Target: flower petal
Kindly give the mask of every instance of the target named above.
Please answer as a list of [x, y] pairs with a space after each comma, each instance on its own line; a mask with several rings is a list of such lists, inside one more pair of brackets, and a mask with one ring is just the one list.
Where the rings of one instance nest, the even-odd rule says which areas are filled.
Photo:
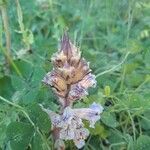
[[100, 105], [95, 103], [95, 101], [91, 106], [90, 104], [90, 108], [93, 110], [97, 111], [99, 114], [102, 113], [104, 108]]
[[88, 95], [88, 94], [85, 88], [84, 88], [78, 84], [74, 84], [71, 88], [70, 93], [69, 91], [68, 99], [72, 101], [80, 99], [87, 95]]
[[81, 118], [82, 119], [88, 120], [90, 123], [90, 127], [94, 127], [94, 125], [96, 122], [97, 121], [100, 119], [100, 113], [102, 113], [103, 107], [101, 105], [94, 103], [89, 107], [91, 108], [86, 108], [74, 109], [74, 111], [75, 115]]
[[72, 121], [73, 116], [73, 112], [71, 108], [70, 107], [66, 107], [63, 113], [62, 117], [62, 121], [65, 122], [70, 123], [71, 119]]
[[94, 75], [90, 73], [84, 77], [83, 80], [82, 80], [78, 83], [83, 87], [87, 89], [87, 88], [91, 87], [95, 87], [97, 82], [96, 83], [95, 77], [96, 79], [95, 75]]
[[82, 127], [82, 128], [77, 129], [75, 133], [75, 138], [78, 139], [86, 139], [89, 135], [89, 130], [85, 128]]
[[80, 140], [74, 140], [74, 142], [77, 148], [80, 149], [85, 145], [85, 141], [82, 139], [78, 139]]
[[69, 140], [75, 139], [74, 138], [74, 129], [72, 129], [69, 127], [66, 129], [64, 129], [64, 128], [60, 130], [60, 139]]

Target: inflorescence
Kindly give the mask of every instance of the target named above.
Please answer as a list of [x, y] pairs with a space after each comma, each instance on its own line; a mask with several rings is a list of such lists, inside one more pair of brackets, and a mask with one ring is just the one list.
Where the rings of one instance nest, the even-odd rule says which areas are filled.
[[100, 119], [100, 115], [104, 109], [100, 104], [92, 103], [89, 108], [73, 108], [73, 103], [83, 98], [88, 95], [88, 88], [97, 86], [96, 85], [95, 75], [91, 74], [91, 70], [89, 67], [89, 63], [85, 59], [81, 57], [81, 53], [79, 49], [72, 44], [68, 36], [66, 32], [62, 37], [60, 49], [52, 56], [51, 60], [53, 64], [53, 70], [47, 73], [43, 80], [44, 84], [51, 86], [54, 92], [58, 98], [58, 102], [60, 103], [61, 107], [60, 113], [58, 114], [48, 109], [43, 108], [44, 111], [48, 113], [52, 123], [52, 129], [54, 133], [54, 138], [57, 144], [57, 149], [64, 149], [64, 145], [63, 140], [73, 140], [77, 148], [82, 148], [85, 144], [85, 140], [89, 135], [89, 130], [84, 127], [83, 120], [89, 121], [90, 127], [94, 128], [94, 124]]

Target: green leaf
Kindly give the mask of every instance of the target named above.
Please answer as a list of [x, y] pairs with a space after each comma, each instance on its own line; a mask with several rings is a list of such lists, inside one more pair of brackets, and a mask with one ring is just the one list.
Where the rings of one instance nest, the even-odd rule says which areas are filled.
[[142, 49], [142, 47], [140, 41], [132, 39], [130, 39], [128, 43], [128, 50], [132, 53], [137, 53], [141, 51]]
[[145, 56], [143, 60], [146, 66], [146, 68], [148, 68], [149, 70], [150, 62], [150, 58], [149, 60], [150, 56], [150, 51], [148, 49], [147, 52], [146, 51]]
[[[29, 63], [26, 62], [22, 60], [15, 60], [14, 62], [17, 67], [25, 79], [30, 79], [31, 76], [33, 72], [33, 66]], [[15, 75], [15, 70], [14, 73]], [[13, 71], [13, 68], [12, 69]]]
[[150, 149], [150, 137], [146, 135], [142, 135], [137, 139], [136, 144], [136, 150], [146, 150]]
[[125, 64], [125, 72], [126, 74], [130, 74], [140, 65], [138, 63], [134, 62], [132, 63]]
[[126, 141], [128, 144], [128, 150], [134, 150], [135, 145], [133, 139], [131, 135], [127, 134], [124, 136], [126, 137]]
[[99, 136], [92, 136], [92, 138], [90, 140], [88, 145], [91, 145], [88, 147], [93, 147], [89, 149], [86, 150], [92, 150], [90, 149], [94, 150], [98, 150], [96, 149], [101, 150], [103, 150], [102, 146], [100, 145], [102, 145], [99, 139], [100, 139]]
[[14, 90], [11, 84], [10, 85], [11, 81], [10, 77], [6, 76], [4, 76], [4, 77], [0, 79], [0, 95], [6, 98], [10, 98], [13, 93]]
[[31, 145], [32, 145], [32, 150], [46, 150], [44, 148], [44, 144], [39, 134], [37, 133], [36, 133], [33, 138]]
[[93, 135], [98, 135], [102, 138], [105, 139], [108, 135], [108, 131], [103, 127], [105, 126], [102, 126], [98, 121], [95, 125], [95, 126], [94, 130], [93, 128], [89, 128], [90, 133]]
[[26, 150], [32, 138], [34, 130], [32, 126], [29, 124], [21, 122], [13, 122], [8, 125], [6, 135], [7, 133], [7, 139], [9, 140], [10, 144], [12, 150], [20, 150], [21, 147], [22, 150]]
[[107, 112], [103, 112], [105, 113], [102, 113], [101, 119], [103, 123], [109, 127], [115, 128], [118, 124], [118, 122], [117, 121], [114, 113]]
[[140, 122], [141, 122], [141, 124], [142, 128], [146, 130], [150, 130], [150, 110], [146, 110], [148, 111], [145, 111], [143, 117]]
[[36, 97], [38, 93], [38, 87], [36, 88], [29, 88], [31, 87], [27, 88], [20, 92], [23, 94], [21, 94], [21, 98], [20, 98], [24, 104], [34, 103], [32, 102], [34, 102]]
[[119, 143], [124, 142], [124, 138], [123, 140], [124, 136], [119, 130], [115, 130], [111, 129], [110, 132], [109, 138], [108, 138], [111, 143]]
[[42, 83], [42, 79], [43, 79], [46, 73], [44, 69], [43, 70], [42, 66], [35, 66], [33, 74], [31, 80], [32, 85], [37, 86], [41, 84]]
[[[140, 94], [136, 93], [135, 93], [131, 95], [129, 95], [129, 96], [126, 100], [126, 98], [120, 101], [121, 104], [122, 102], [124, 107], [125, 106], [132, 109], [133, 108], [139, 108], [148, 109], [150, 107], [150, 103], [149, 98], [147, 98]], [[121, 106], [122, 108], [122, 105]]]
[[138, 86], [144, 81], [145, 77], [145, 76], [141, 74], [137, 74], [136, 72], [132, 72], [131, 74], [126, 75], [126, 79], [124, 80], [126, 80], [126, 84], [130, 87], [137, 87]]
[[26, 84], [23, 78], [20, 77], [15, 75], [12, 75], [11, 78], [11, 82], [14, 89], [17, 90], [24, 89], [26, 85]]
[[0, 103], [0, 147], [3, 147], [4, 145], [4, 144], [6, 137], [7, 126], [11, 123], [10, 122], [14, 121], [18, 118], [18, 114], [13, 110], [15, 109], [9, 106], [10, 105]]
[[40, 129], [41, 130], [46, 133], [47, 133], [49, 132], [51, 128], [51, 124], [50, 119], [47, 113], [42, 110], [40, 106], [36, 104], [31, 104], [33, 105], [28, 106], [28, 109], [27, 107], [30, 116], [33, 121]]

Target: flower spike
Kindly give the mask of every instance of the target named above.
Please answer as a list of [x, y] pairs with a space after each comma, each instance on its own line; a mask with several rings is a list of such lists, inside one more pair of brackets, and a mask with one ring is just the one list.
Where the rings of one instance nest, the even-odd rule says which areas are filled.
[[85, 145], [85, 140], [88, 136], [90, 134], [88, 130], [84, 127], [83, 120], [89, 121], [90, 127], [94, 128], [94, 124], [100, 119], [100, 115], [104, 109], [101, 105], [94, 103], [88, 108], [75, 108], [77, 109], [72, 108], [73, 103], [83, 98], [88, 95], [88, 89], [91, 87], [95, 87], [96, 85], [95, 75], [92, 74], [90, 69], [89, 64], [85, 59], [81, 57], [81, 52], [76, 46], [72, 44], [66, 31], [62, 37], [60, 49], [53, 55], [51, 59], [53, 64], [53, 70], [47, 73], [43, 80], [44, 84], [51, 86], [54, 92], [58, 98], [58, 100], [61, 105], [61, 110], [60, 114], [58, 114], [42, 107], [43, 111], [47, 112], [51, 120], [52, 124], [52, 129], [54, 133], [54, 137], [55, 141], [62, 145], [59, 147], [64, 147], [63, 140], [73, 140], [77, 148], [81, 148]]

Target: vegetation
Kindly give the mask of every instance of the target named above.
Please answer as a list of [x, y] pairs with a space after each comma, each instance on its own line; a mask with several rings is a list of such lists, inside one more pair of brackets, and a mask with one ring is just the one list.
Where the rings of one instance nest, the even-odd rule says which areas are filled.
[[[40, 103], [46, 108], [59, 112], [59, 106], [55, 95], [52, 90], [43, 84], [42, 80], [47, 72], [52, 69], [52, 63], [50, 63], [50, 59], [53, 53], [57, 51], [59, 42], [64, 30], [68, 29], [69, 35], [73, 42], [80, 47], [83, 57], [90, 62], [90, 67], [96, 76], [97, 84], [96, 88], [89, 90], [89, 95], [74, 105], [74, 107], [79, 108], [87, 107], [94, 102], [101, 104], [104, 109], [100, 120], [95, 125], [95, 129], [89, 127], [86, 121], [90, 134], [83, 149], [84, 150], [148, 150], [150, 146], [150, 51], [150, 0], [55, 0], [0, 0], [0, 10], [1, 14], [0, 21], [0, 149], [5, 150], [47, 150], [54, 149], [54, 143], [51, 130], [51, 123], [47, 113], [43, 111], [39, 105]], [[65, 141], [66, 149], [71, 150], [76, 149], [72, 141]]]

